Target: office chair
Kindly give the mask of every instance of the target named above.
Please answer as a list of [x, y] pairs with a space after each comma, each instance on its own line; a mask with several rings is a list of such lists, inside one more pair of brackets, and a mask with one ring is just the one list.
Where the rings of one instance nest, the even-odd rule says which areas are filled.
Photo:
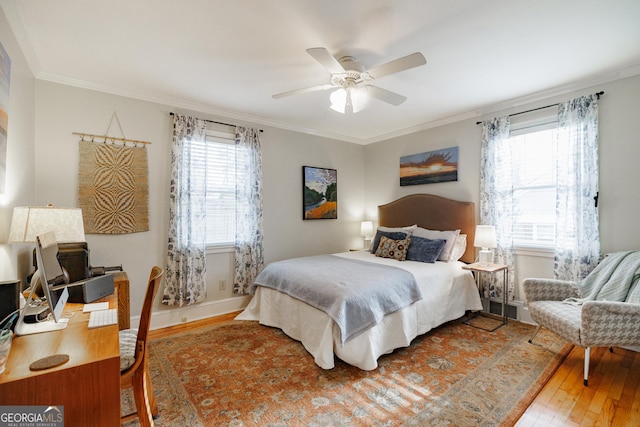
[[120, 331], [121, 375], [121, 390], [132, 388], [136, 408], [136, 412], [121, 417], [121, 424], [138, 417], [141, 427], [154, 426], [153, 418], [158, 416], [158, 409], [148, 370], [148, 363], [147, 338], [150, 326], [150, 320], [153, 302], [160, 285], [163, 271], [160, 267], [154, 266], [151, 271], [144, 300], [138, 329], [129, 329]]

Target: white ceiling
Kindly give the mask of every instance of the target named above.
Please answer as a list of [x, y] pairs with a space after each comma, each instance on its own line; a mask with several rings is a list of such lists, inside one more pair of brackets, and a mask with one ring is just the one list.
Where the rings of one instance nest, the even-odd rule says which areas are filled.
[[[460, 119], [470, 117], [622, 77], [640, 74], [640, 0], [627, 0], [180, 0], [0, 0], [2, 7], [36, 78], [167, 104], [173, 106], [365, 144]], [[358, 114], [343, 115], [329, 109], [329, 92], [315, 92], [274, 100], [272, 94], [328, 83], [330, 74], [304, 50], [311, 47], [325, 47], [336, 56], [352, 55], [368, 69], [419, 50], [427, 59], [427, 65], [376, 80], [375, 85], [409, 97], [405, 103], [397, 107], [375, 100]]]

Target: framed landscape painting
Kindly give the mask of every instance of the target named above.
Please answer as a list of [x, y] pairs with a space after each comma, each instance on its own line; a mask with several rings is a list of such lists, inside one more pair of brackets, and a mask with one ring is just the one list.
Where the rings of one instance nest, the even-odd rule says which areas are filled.
[[303, 166], [303, 220], [318, 219], [337, 219], [337, 171], [334, 169], [321, 168], [308, 166]]
[[426, 184], [448, 182], [458, 180], [458, 146], [444, 149], [405, 156], [400, 158], [400, 186]]

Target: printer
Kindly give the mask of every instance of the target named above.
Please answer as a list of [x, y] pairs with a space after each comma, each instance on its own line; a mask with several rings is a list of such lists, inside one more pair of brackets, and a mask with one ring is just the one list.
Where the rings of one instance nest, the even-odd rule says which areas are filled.
[[[65, 280], [69, 294], [68, 302], [89, 303], [114, 293], [114, 283], [113, 276], [105, 273], [112, 271], [122, 271], [122, 266], [108, 267], [90, 267], [88, 246], [86, 242], [79, 242], [75, 243], [58, 243], [58, 258], [61, 265], [66, 274]], [[37, 263], [34, 250], [33, 266], [37, 268]]]

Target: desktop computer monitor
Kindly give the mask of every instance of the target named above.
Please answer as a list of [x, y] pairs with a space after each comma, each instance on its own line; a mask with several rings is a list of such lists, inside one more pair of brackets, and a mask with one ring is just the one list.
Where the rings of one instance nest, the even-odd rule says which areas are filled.
[[65, 285], [63, 270], [58, 257], [59, 249], [53, 233], [47, 233], [37, 237], [36, 253], [40, 272], [40, 279], [45, 297], [54, 320], [56, 322], [60, 321], [67, 298], [62, 295], [69, 295]]
[[[40, 235], [36, 237], [36, 257], [39, 268], [34, 275], [38, 275], [48, 307], [51, 313], [50, 318], [39, 322], [29, 323], [24, 322], [25, 313], [32, 301], [35, 290], [35, 286], [31, 286], [30, 293], [24, 310], [22, 310], [19, 320], [16, 326], [15, 332], [19, 335], [23, 335], [49, 331], [63, 329], [67, 326], [68, 319], [62, 317], [62, 313], [68, 298], [68, 291], [64, 279], [63, 271], [58, 258], [58, 246], [53, 232]], [[33, 284], [37, 281], [33, 279]]]

